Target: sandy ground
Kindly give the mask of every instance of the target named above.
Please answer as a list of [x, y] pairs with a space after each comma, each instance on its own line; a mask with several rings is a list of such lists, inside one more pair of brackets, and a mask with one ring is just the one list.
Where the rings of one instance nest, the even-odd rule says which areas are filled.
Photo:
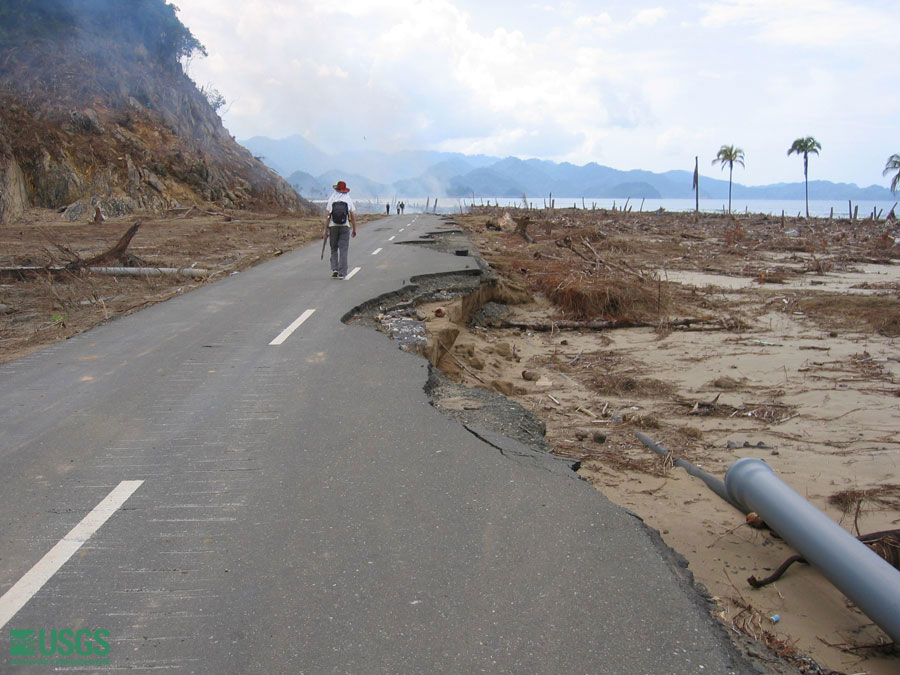
[[[784, 252], [774, 242], [784, 239], [780, 223], [757, 222], [761, 230], [773, 229], [728, 253], [718, 249], [736, 225], [724, 219], [697, 224], [690, 219], [631, 215], [609, 219], [593, 247], [604, 261], [663, 282], [669, 323], [687, 314], [722, 320], [685, 329], [666, 327], [627, 327], [603, 330], [552, 330], [568, 313], [537, 291], [531, 304], [491, 305], [473, 320], [452, 303], [424, 305], [430, 331], [446, 344], [453, 329], [461, 331], [438, 365], [455, 379], [506, 393], [546, 422], [547, 438], [557, 454], [582, 460], [580, 473], [609, 498], [639, 515], [688, 561], [695, 576], [722, 605], [721, 619], [791, 659], [806, 654], [827, 670], [884, 675], [900, 671], [896, 649], [856, 649], [891, 641], [817, 571], [799, 563], [770, 586], [753, 591], [746, 578], [767, 576], [794, 552], [769, 531], [750, 528], [742, 514], [709, 491], [704, 484], [645, 448], [634, 436], [639, 430], [678, 456], [719, 477], [741, 456], [768, 461], [781, 479], [854, 534], [900, 528], [900, 347], [891, 324], [897, 311], [900, 269], [880, 252], [881, 265], [857, 246], [841, 246], [851, 225], [823, 224], [815, 234], [825, 242], [821, 250]], [[583, 236], [586, 223], [572, 223], [545, 237], [532, 225], [535, 243], [484, 227], [489, 216], [460, 218], [486, 256], [520, 287], [541, 287], [540, 260], [554, 253], [548, 242]], [[614, 258], [599, 250], [605, 239], [627, 236], [634, 242], [671, 239], [684, 253], [675, 257], [670, 247], [623, 247]], [[776, 284], [760, 283], [761, 269], [785, 274], [784, 263], [797, 268]], [[869, 308], [872, 296], [889, 302], [872, 315], [852, 308], [858, 302]], [[873, 242], [887, 227], [871, 223]], [[682, 269], [665, 270], [674, 258]], [[583, 275], [585, 260], [573, 262]], [[828, 298], [824, 312], [818, 297]]]
[[[740, 456], [766, 460], [783, 480], [849, 530], [863, 532], [900, 528], [900, 343], [900, 271], [896, 229], [887, 224], [766, 218], [571, 211], [524, 213], [533, 243], [525, 242], [496, 211], [457, 218], [475, 249], [517, 292], [499, 294], [472, 319], [459, 298], [419, 306], [433, 339], [439, 335], [451, 352], [436, 360], [453, 380], [507, 394], [544, 421], [553, 452], [582, 461], [580, 473], [608, 497], [639, 515], [688, 561], [695, 576], [721, 604], [721, 619], [802, 667], [804, 654], [835, 672], [883, 674], [900, 672], [897, 651], [857, 648], [884, 642], [886, 636], [813, 569], [796, 564], [775, 584], [753, 591], [745, 579], [766, 576], [793, 552], [769, 532], [747, 527], [744, 517], [679, 468], [673, 468], [635, 439], [641, 430], [673, 453], [719, 476]], [[8, 361], [115, 316], [160, 301], [317, 239], [320, 223], [251, 213], [196, 213], [145, 219], [128, 250], [134, 264], [209, 269], [205, 279], [179, 277], [122, 278], [74, 273], [0, 276], [0, 361]], [[134, 219], [87, 224], [61, 223], [55, 213], [35, 211], [23, 223], [0, 227], [0, 267], [53, 266], [87, 258], [111, 247]], [[560, 330], [563, 320], [589, 321], [598, 318], [633, 322], [601, 330]], [[697, 319], [688, 326], [677, 326], [678, 319]]]

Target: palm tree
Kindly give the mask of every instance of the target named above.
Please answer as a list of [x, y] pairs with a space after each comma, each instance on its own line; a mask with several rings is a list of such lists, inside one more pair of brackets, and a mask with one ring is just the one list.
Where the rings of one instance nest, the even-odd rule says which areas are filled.
[[900, 186], [900, 154], [893, 154], [888, 158], [883, 172], [883, 176], [887, 176], [891, 172], [896, 170], [897, 174], [892, 179], [890, 188], [892, 192], [896, 192]]
[[722, 145], [719, 150], [716, 157], [711, 164], [720, 163], [723, 169], [726, 164], [729, 166], [729, 190], [728, 213], [731, 214], [732, 190], [732, 177], [734, 164], [737, 163], [744, 167], [744, 151], [732, 145]]
[[803, 155], [804, 167], [805, 192], [806, 208], [806, 216], [809, 220], [808, 195], [808, 154], [817, 154], [821, 147], [820, 143], [810, 136], [809, 137], [799, 138], [794, 141], [787, 153], [789, 156], [794, 153]]

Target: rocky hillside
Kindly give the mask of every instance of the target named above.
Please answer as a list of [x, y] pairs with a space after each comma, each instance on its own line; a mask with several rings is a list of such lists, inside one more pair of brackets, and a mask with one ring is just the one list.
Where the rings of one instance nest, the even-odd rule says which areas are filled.
[[57, 208], [67, 219], [78, 220], [91, 216], [98, 205], [107, 216], [146, 211], [158, 212], [181, 205], [213, 203], [221, 207], [304, 213], [313, 211], [313, 205], [300, 198], [290, 186], [232, 139], [207, 98], [183, 72], [181, 62], [204, 49], [176, 17], [175, 8], [161, 0], [5, 0], [0, 6], [0, 223], [13, 221], [31, 207]]

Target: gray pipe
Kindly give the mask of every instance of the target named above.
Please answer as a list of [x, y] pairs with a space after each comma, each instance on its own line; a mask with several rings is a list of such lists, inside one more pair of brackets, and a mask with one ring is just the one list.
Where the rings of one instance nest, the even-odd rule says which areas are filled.
[[900, 572], [841, 527], [778, 478], [768, 464], [756, 458], [743, 458], [733, 463], [726, 472], [725, 484], [729, 500], [757, 513], [766, 523], [890, 636], [896, 642], [900, 643]]
[[[749, 512], [729, 497], [725, 484], [722, 480], [702, 470], [685, 460], [672, 458], [674, 465], [682, 468], [691, 475], [701, 480], [717, 495], [725, 501], [745, 513]], [[640, 432], [635, 432], [636, 437], [647, 447], [658, 454], [665, 457], [671, 454], [665, 447], [657, 443], [646, 435]]]

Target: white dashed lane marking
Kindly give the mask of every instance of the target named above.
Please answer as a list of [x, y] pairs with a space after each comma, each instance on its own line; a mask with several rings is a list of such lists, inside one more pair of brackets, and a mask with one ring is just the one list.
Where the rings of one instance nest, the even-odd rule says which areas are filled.
[[308, 309], [299, 317], [279, 334], [276, 338], [269, 343], [271, 345], [280, 345], [286, 341], [288, 337], [302, 325], [316, 310], [314, 309]]
[[356, 267], [348, 273], [346, 277], [345, 276], [345, 281], [350, 279], [358, 273], [361, 269], [360, 267]]
[[121, 483], [73, 528], [0, 598], [0, 629], [4, 626], [82, 546], [124, 503], [142, 484], [143, 480], [122, 481]]
[[380, 248], [378, 248], [374, 251], [373, 251], [371, 255], [373, 255], [373, 256], [378, 254], [384, 249]]

